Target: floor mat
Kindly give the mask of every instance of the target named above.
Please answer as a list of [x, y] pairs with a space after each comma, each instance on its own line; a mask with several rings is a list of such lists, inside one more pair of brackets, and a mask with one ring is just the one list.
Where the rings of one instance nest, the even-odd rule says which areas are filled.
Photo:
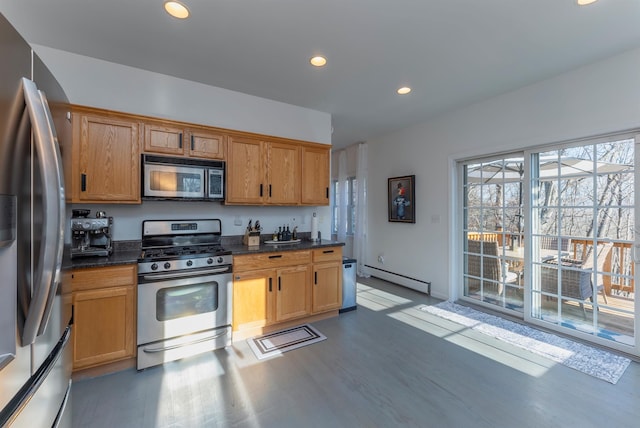
[[545, 357], [569, 367], [614, 384], [618, 381], [630, 363], [629, 359], [598, 348], [593, 347], [521, 324], [447, 301], [431, 306], [423, 305], [420, 309], [470, 328], [521, 348]]
[[257, 359], [265, 359], [273, 356], [280, 355], [285, 352], [315, 343], [325, 340], [325, 336], [310, 325], [307, 324], [274, 332], [259, 337], [248, 339], [247, 341]]

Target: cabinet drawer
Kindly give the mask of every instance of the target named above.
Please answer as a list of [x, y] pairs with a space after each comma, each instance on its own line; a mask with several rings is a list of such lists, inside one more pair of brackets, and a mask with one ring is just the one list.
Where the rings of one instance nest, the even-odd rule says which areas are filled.
[[74, 270], [71, 279], [72, 287], [72, 291], [84, 290], [132, 285], [136, 284], [136, 265], [121, 265], [123, 266], [102, 267], [94, 268], [78, 269]]
[[245, 271], [259, 269], [263, 269], [302, 264], [307, 264], [311, 262], [311, 251], [286, 251], [284, 252], [262, 253], [260, 254], [235, 256], [233, 262], [235, 271]]
[[327, 248], [317, 249], [313, 250], [313, 262], [315, 263], [319, 262], [338, 261], [342, 261], [342, 247], [325, 247]]

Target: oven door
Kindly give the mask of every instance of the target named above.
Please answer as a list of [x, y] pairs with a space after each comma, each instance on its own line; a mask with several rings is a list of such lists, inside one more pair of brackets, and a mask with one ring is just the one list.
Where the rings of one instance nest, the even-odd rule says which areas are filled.
[[231, 325], [231, 307], [232, 273], [219, 274], [194, 276], [190, 277], [146, 282], [141, 279], [138, 286], [138, 330], [137, 341], [138, 345], [174, 338], [198, 332]]
[[178, 165], [146, 163], [143, 165], [144, 171], [144, 184], [143, 195], [146, 197], [169, 198], [188, 198], [205, 199], [205, 168]]

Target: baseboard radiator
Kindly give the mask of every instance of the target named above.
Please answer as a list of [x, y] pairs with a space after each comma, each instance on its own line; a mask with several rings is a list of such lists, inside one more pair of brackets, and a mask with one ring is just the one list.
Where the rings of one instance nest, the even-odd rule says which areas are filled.
[[385, 280], [421, 292], [431, 295], [431, 282], [421, 280], [404, 275], [396, 273], [365, 264], [364, 266], [370, 270], [371, 276]]

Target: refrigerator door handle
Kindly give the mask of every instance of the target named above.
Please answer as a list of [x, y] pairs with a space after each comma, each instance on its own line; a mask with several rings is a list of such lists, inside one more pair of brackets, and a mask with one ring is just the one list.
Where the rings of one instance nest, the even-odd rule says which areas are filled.
[[72, 326], [67, 326], [57, 344], [41, 365], [0, 412], [0, 427], [10, 426], [16, 418], [38, 390], [58, 361], [68, 343], [71, 334]]
[[42, 197], [43, 225], [38, 267], [34, 273], [32, 298], [25, 320], [22, 338], [23, 346], [34, 342], [36, 337], [44, 332], [48, 321], [60, 276], [63, 247], [64, 219], [64, 186], [62, 176], [61, 158], [57, 143], [57, 137], [46, 99], [43, 93], [39, 91], [33, 81], [23, 78], [22, 83], [26, 106], [31, 122], [34, 139], [34, 144], [39, 166], [43, 192]]

